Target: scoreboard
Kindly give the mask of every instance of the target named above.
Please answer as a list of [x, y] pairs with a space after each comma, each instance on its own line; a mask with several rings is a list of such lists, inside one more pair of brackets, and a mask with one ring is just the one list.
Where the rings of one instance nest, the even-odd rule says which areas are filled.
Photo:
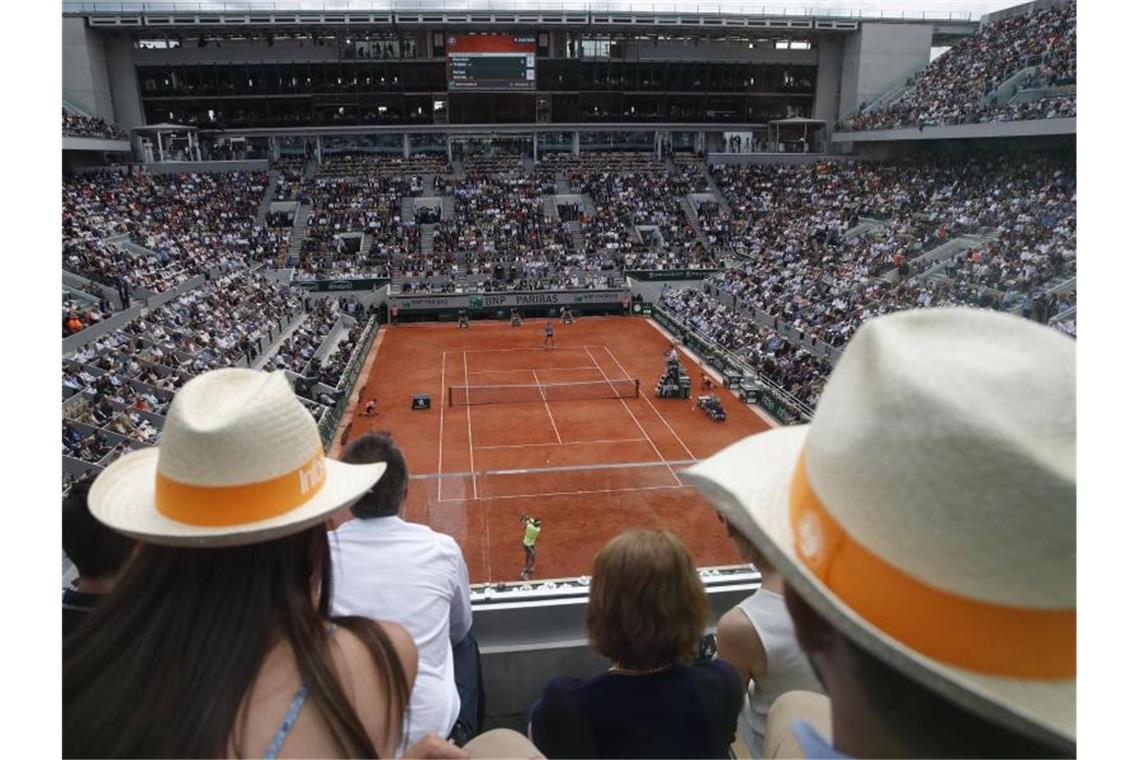
[[448, 85], [450, 91], [535, 91], [535, 64], [536, 48], [534, 36], [505, 34], [450, 34], [447, 39]]

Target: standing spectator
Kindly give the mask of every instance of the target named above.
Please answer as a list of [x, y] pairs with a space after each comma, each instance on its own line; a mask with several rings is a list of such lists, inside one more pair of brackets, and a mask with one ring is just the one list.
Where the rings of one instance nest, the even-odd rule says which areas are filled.
[[331, 564], [324, 520], [371, 488], [384, 472], [384, 465], [349, 465], [324, 458], [316, 423], [293, 393], [285, 374], [228, 368], [197, 376], [178, 392], [167, 416], [161, 446], [130, 452], [102, 471], [88, 497], [93, 515], [115, 530], [138, 538], [143, 544], [106, 600], [63, 646], [63, 753], [65, 757], [391, 756], [401, 739], [401, 720], [418, 660], [412, 640], [400, 625], [330, 615]]
[[408, 743], [414, 743], [431, 731], [447, 737], [455, 729], [459, 741], [477, 732], [478, 652], [470, 632], [472, 621], [468, 570], [460, 548], [454, 538], [401, 518], [408, 491], [408, 472], [403, 454], [388, 433], [369, 433], [353, 441], [343, 455], [343, 461], [355, 464], [386, 462], [386, 476], [352, 506], [353, 519], [341, 524], [331, 536], [334, 588], [333, 610], [340, 614], [357, 614], [396, 621], [405, 626], [414, 638], [420, 654], [419, 669], [409, 703]]
[[733, 666], [721, 660], [705, 665], [690, 665], [697, 653], [708, 611], [704, 589], [688, 552], [676, 536], [662, 531], [630, 530], [612, 539], [595, 558], [586, 619], [592, 647], [613, 662], [607, 672], [587, 682], [561, 677], [553, 679], [531, 712], [531, 735], [538, 748], [549, 757], [622, 757], [629, 758], [682, 757], [728, 757], [742, 700], [740, 679]]
[[[785, 600], [799, 640], [832, 700], [833, 736], [828, 741], [807, 723], [795, 723], [793, 732], [808, 757], [1074, 757], [1076, 750], [1076, 518], [1075, 343], [1054, 331], [1009, 315], [960, 308], [908, 311], [872, 320], [859, 329], [829, 380], [811, 424], [781, 428], [742, 439], [684, 474], [780, 571], [786, 581]], [[783, 738], [768, 734], [769, 745], [781, 745]], [[771, 708], [797, 696], [789, 693]]]
[[95, 477], [87, 475], [74, 482], [63, 500], [62, 519], [63, 549], [78, 570], [79, 576], [74, 589], [65, 589], [63, 593], [63, 637], [67, 637], [114, 587], [116, 580], [131, 554], [134, 544], [130, 539], [106, 527], [93, 516], [88, 507], [88, 493]]
[[771, 705], [781, 694], [791, 691], [809, 691], [822, 693], [823, 689], [795, 637], [794, 627], [783, 598], [784, 582], [778, 571], [736, 528], [726, 522], [728, 534], [741, 557], [760, 570], [762, 586], [752, 595], [722, 615], [717, 626], [718, 656], [736, 668], [746, 689], [744, 708], [740, 715], [738, 734], [745, 742], [753, 758], [765, 757], [764, 748], [765, 727]]

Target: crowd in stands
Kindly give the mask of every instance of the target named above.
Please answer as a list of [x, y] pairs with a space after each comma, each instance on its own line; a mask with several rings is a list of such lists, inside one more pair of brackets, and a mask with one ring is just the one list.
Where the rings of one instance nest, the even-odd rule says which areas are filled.
[[692, 287], [667, 289], [662, 293], [661, 304], [680, 317], [686, 326], [712, 339], [721, 346], [736, 354], [769, 382], [780, 388], [809, 407], [814, 407], [831, 369], [830, 364], [770, 329], [763, 329], [746, 315], [719, 301], [710, 295]]
[[307, 162], [305, 158], [292, 157], [280, 159], [274, 163], [274, 168], [278, 173], [275, 184], [274, 195], [274, 201], [295, 201], [301, 199], [302, 187]]
[[573, 191], [589, 194], [597, 210], [593, 216], [584, 218], [582, 231], [587, 253], [594, 255], [604, 254], [614, 259], [619, 269], [669, 269], [709, 267], [712, 263], [712, 254], [698, 237], [698, 232], [689, 221], [682, 208], [683, 196], [707, 190], [707, 179], [700, 165], [692, 164], [668, 168], [644, 155], [632, 154], [613, 160], [603, 157], [591, 157], [566, 164], [567, 183]]
[[[258, 225], [255, 214], [267, 183], [266, 173], [188, 174], [155, 174], [102, 171], [66, 177], [63, 186], [63, 268], [109, 285], [122, 280], [132, 289], [161, 292], [192, 276], [205, 273], [212, 268], [252, 264], [279, 253], [289, 231]], [[128, 251], [121, 243], [128, 241], [148, 249], [153, 255]]]
[[898, 99], [874, 110], [863, 110], [838, 125], [838, 130], [866, 130], [1067, 117], [1076, 116], [1076, 98], [1073, 92], [1023, 103], [995, 102], [991, 96], [1000, 85], [1021, 70], [1034, 66], [1034, 71], [1020, 89], [1032, 87], [1058, 87], [1076, 84], [1076, 2], [1071, 2], [996, 21], [981, 27], [977, 33], [958, 42], [916, 75], [908, 87]]
[[[298, 277], [306, 279], [318, 276], [345, 277], [389, 276], [394, 258], [420, 250], [419, 227], [401, 217], [404, 198], [419, 195], [422, 191], [422, 174], [392, 172], [392, 159], [348, 154], [327, 158], [313, 179], [306, 182], [302, 191], [305, 199], [312, 207], [302, 243]], [[371, 244], [364, 256], [355, 255], [367, 243]], [[410, 171], [401, 161], [395, 165]]]
[[69, 111], [63, 107], [62, 112], [62, 132], [64, 136], [68, 136], [114, 140], [125, 140], [129, 137], [122, 128], [115, 124], [98, 117], [92, 117]]
[[88, 287], [88, 293], [76, 293], [64, 287], [62, 294], [62, 336], [66, 338], [111, 316], [114, 311], [112, 302], [98, 286], [92, 283]]
[[[740, 256], [743, 263], [715, 276], [714, 281], [745, 304], [783, 320], [833, 346], [842, 347], [860, 323], [873, 316], [912, 307], [959, 304], [998, 308], [1004, 299], [1075, 273], [1075, 170], [1070, 160], [1035, 154], [1019, 158], [928, 159], [893, 162], [827, 162], [798, 167], [784, 166], [723, 167], [713, 171], [731, 208], [732, 220], [726, 231], [730, 250]], [[986, 264], [984, 281], [977, 281], [978, 266], [951, 266], [952, 277], [936, 270], [925, 277], [919, 256], [963, 234], [976, 234], [982, 242], [965, 255]], [[883, 221], [861, 234], [850, 234], [864, 216]]]
[[[197, 374], [221, 367], [250, 366], [262, 361], [266, 370], [285, 369], [336, 390], [343, 373], [362, 335], [366, 309], [353, 298], [305, 300], [301, 293], [277, 281], [240, 269], [216, 277], [110, 332], [84, 344], [63, 360], [63, 391], [66, 455], [94, 464], [109, 452], [104, 443], [118, 441], [110, 432], [140, 445], [155, 443], [161, 428], [150, 415], [166, 415], [172, 394]], [[315, 418], [319, 418], [340, 398], [322, 387], [315, 387], [302, 401]], [[95, 433], [83, 435], [73, 422], [96, 428]], [[316, 351], [335, 332], [323, 358]]]

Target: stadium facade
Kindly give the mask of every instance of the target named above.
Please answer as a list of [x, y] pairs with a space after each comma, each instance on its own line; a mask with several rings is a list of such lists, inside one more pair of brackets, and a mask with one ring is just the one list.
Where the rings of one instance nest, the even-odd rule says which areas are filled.
[[[166, 123], [194, 127], [205, 158], [237, 145], [242, 155], [264, 159], [294, 147], [282, 137], [303, 136], [317, 149], [319, 136], [368, 135], [370, 146], [395, 154], [449, 151], [454, 139], [492, 134], [538, 153], [612, 148], [720, 152], [732, 147], [734, 136], [756, 145], [794, 142], [806, 136], [817, 149], [827, 144], [836, 119], [898, 86], [929, 61], [931, 46], [947, 45], [976, 30], [979, 20], [966, 18], [896, 18], [706, 11], [695, 5], [691, 10], [566, 10], [496, 8], [494, 3], [478, 10], [385, 9], [334, 3], [172, 3], [64, 3], [64, 99], [80, 110], [130, 129]], [[136, 148], [157, 155], [155, 136], [135, 133]]]

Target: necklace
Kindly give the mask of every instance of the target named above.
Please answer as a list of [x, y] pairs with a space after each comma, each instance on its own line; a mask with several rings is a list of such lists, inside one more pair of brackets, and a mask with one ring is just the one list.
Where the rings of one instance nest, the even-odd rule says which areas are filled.
[[610, 666], [607, 672], [622, 675], [636, 676], [643, 675], [650, 675], [666, 671], [674, 667], [672, 663], [650, 668], [626, 668], [615, 663]]

